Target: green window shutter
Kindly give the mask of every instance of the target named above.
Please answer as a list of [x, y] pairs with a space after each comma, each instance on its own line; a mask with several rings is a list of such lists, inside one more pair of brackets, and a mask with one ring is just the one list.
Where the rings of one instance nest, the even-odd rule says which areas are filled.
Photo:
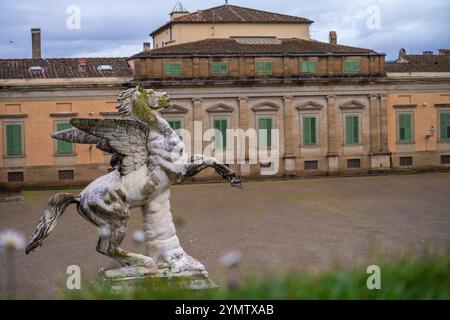
[[272, 146], [272, 142], [271, 131], [273, 127], [272, 120], [271, 118], [261, 118], [258, 120], [259, 136], [259, 146], [265, 148], [269, 148]]
[[311, 117], [310, 120], [310, 129], [311, 145], [315, 145], [317, 143], [316, 138], [316, 117]]
[[180, 131], [181, 129], [181, 121], [179, 120], [168, 120], [168, 122], [170, 126], [176, 133], [181, 140], [182, 138], [182, 136]]
[[168, 122], [170, 126], [173, 130], [176, 130], [181, 129], [181, 121], [177, 120], [168, 120]]
[[220, 62], [213, 62], [212, 65], [212, 73], [227, 73], [227, 63], [222, 61]]
[[316, 73], [316, 62], [314, 61], [302, 61], [301, 64], [301, 72], [304, 73]]
[[227, 63], [225, 62], [221, 62], [220, 67], [220, 73], [227, 73]]
[[345, 117], [345, 144], [359, 144], [359, 116], [349, 115]]
[[272, 71], [272, 62], [270, 61], [257, 61], [256, 64], [257, 73], [271, 73]]
[[354, 116], [353, 119], [353, 142], [354, 144], [358, 144], [359, 142], [359, 118], [358, 116]]
[[356, 73], [360, 71], [360, 62], [357, 60], [345, 60], [344, 63], [344, 72], [347, 73]]
[[225, 119], [215, 119], [214, 122], [214, 129], [218, 130], [220, 133], [221, 137], [217, 137], [215, 138], [216, 146], [217, 147], [224, 149], [226, 148], [227, 144], [227, 137], [226, 133], [227, 127], [227, 120]]
[[306, 145], [310, 145], [311, 143], [311, 139], [310, 130], [311, 132], [310, 123], [311, 125], [310, 119], [309, 117], [304, 117], [303, 120], [303, 144]]
[[22, 138], [22, 125], [18, 124], [7, 124], [6, 127], [7, 152], [7, 155], [13, 156], [18, 155], [22, 155], [23, 153]]
[[220, 66], [218, 62], [213, 62], [212, 65], [212, 73], [219, 73], [220, 71]]
[[[72, 154], [73, 152], [73, 144], [65, 141], [59, 140], [57, 140], [57, 154]], [[58, 123], [56, 127], [57, 131], [60, 131], [68, 129], [73, 127], [68, 123]]]
[[256, 65], [257, 73], [264, 73], [264, 62], [258, 62], [260, 61], [256, 62]]
[[403, 113], [398, 115], [398, 129], [399, 141], [404, 142], [408, 142], [412, 141], [412, 114], [410, 113]]
[[306, 145], [314, 145], [317, 143], [316, 138], [316, 117], [312, 116], [306, 116], [308, 117], [303, 117], [303, 144]]
[[164, 72], [167, 74], [180, 74], [181, 72], [181, 64], [179, 63], [165, 63], [164, 66]]
[[442, 112], [439, 114], [440, 122], [440, 139], [445, 140], [446, 140], [450, 139], [450, 112]]
[[167, 74], [171, 74], [172, 72], [172, 65], [168, 63], [167, 62], [164, 66], [164, 72]]

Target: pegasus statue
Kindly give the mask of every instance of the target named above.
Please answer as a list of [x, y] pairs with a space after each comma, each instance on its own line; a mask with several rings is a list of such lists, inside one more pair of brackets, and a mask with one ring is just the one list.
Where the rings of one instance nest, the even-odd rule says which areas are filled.
[[[95, 144], [97, 148], [112, 155], [111, 160], [112, 171], [96, 179], [77, 195], [66, 193], [58, 193], [50, 198], [36, 229], [30, 238], [26, 248], [27, 254], [39, 247], [53, 229], [68, 205], [76, 203], [78, 213], [84, 218], [103, 230], [97, 244], [97, 251], [116, 260], [123, 266], [142, 266], [153, 269], [155, 273], [174, 272], [205, 271], [204, 265], [187, 254], [180, 245], [173, 222], [170, 207], [170, 185], [174, 183], [178, 184], [195, 175], [206, 168], [211, 167], [234, 187], [241, 187], [241, 180], [233, 171], [213, 158], [200, 155], [195, 155], [190, 162], [183, 161], [184, 144], [168, 123], [156, 110], [170, 107], [168, 94], [137, 87], [122, 92], [119, 97], [118, 114], [122, 117], [117, 119], [97, 119], [75, 118], [71, 120], [72, 128], [51, 134], [53, 138], [80, 144]], [[131, 209], [140, 207], [143, 215], [146, 255], [129, 252], [120, 246], [125, 236]]]

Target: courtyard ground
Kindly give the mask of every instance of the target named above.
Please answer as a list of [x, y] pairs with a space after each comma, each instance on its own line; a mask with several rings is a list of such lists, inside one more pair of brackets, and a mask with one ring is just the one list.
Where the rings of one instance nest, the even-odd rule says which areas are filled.
[[[226, 184], [193, 184], [172, 187], [172, 211], [182, 245], [187, 252], [205, 264], [212, 279], [220, 284], [224, 281], [224, 272], [219, 260], [222, 255], [230, 250], [242, 251], [241, 270], [244, 274], [305, 267], [324, 270], [336, 264], [353, 265], [360, 263], [374, 264], [372, 252], [374, 247], [381, 248], [386, 255], [404, 252], [420, 253], [429, 246], [437, 250], [444, 250], [448, 247], [450, 230], [450, 173], [428, 173], [428, 174], [307, 179], [249, 182], [244, 183], [244, 190], [235, 189]], [[89, 224], [76, 213], [76, 207], [69, 206], [55, 229], [41, 248], [27, 257], [22, 251], [16, 255], [16, 271], [18, 298], [57, 298], [61, 296], [61, 285], [65, 283], [67, 266], [72, 265], [80, 266], [84, 280], [95, 279], [97, 270], [102, 267], [114, 267], [115, 263], [95, 251], [98, 235], [97, 228]], [[49, 197], [58, 191], [22, 191], [23, 200], [12, 202], [0, 202], [0, 230], [13, 228], [29, 236], [34, 230]], [[124, 248], [143, 253], [144, 247], [133, 243], [131, 234], [142, 227], [140, 211], [135, 210], [130, 220], [128, 235], [124, 242]], [[5, 255], [0, 255], [0, 293], [5, 293]], [[4, 194], [3, 199], [12, 197]]]

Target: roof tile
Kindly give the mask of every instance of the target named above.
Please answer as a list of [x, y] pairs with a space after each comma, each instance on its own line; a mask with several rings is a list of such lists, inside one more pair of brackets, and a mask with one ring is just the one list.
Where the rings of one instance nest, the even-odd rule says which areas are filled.
[[[133, 75], [132, 71], [125, 58], [53, 58], [51, 59], [0, 59], [0, 79], [39, 79], [62, 78], [105, 78], [118, 77], [131, 78]], [[112, 70], [101, 70], [97, 67], [101, 65], [111, 65]], [[86, 62], [85, 67], [80, 66], [81, 59]], [[41, 70], [34, 71], [32, 67], [41, 67]]]

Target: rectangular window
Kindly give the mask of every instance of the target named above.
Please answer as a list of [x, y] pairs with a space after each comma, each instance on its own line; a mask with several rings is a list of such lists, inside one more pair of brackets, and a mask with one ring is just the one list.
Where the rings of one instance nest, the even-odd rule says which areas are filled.
[[270, 61], [257, 61], [256, 64], [256, 69], [257, 73], [272, 73], [272, 62]]
[[351, 169], [354, 168], [360, 168], [361, 166], [361, 160], [359, 159], [348, 159], [347, 162], [347, 168]]
[[409, 113], [398, 113], [397, 119], [398, 135], [398, 141], [401, 142], [412, 142], [413, 140], [412, 127], [413, 129], [413, 115], [410, 111]]
[[181, 63], [165, 63], [164, 66], [164, 70], [165, 74], [172, 75], [180, 74], [181, 72]]
[[18, 156], [23, 155], [23, 129], [22, 124], [6, 124], [6, 143], [7, 147], [6, 154], [9, 156]]
[[273, 119], [271, 118], [260, 118], [258, 119], [259, 139], [259, 147], [266, 148], [271, 148], [272, 144], [272, 140], [271, 131], [273, 128]]
[[74, 170], [58, 170], [58, 180], [74, 180]]
[[450, 140], [450, 112], [440, 112], [439, 115], [440, 135], [440, 140]]
[[353, 145], [358, 144], [360, 143], [359, 132], [360, 132], [359, 123], [359, 116], [357, 115], [346, 115], [345, 118], [345, 144], [349, 145]]
[[181, 131], [181, 120], [167, 120], [167, 121], [172, 129], [176, 132], [180, 139], [182, 138]]
[[8, 172], [8, 182], [23, 182], [24, 180], [24, 173], [22, 172]]
[[217, 134], [219, 134], [219, 136], [215, 135], [215, 144], [217, 148], [222, 149], [226, 149], [227, 143], [227, 138], [226, 131], [228, 126], [228, 122], [227, 119], [214, 119], [214, 129], [218, 130]]
[[[73, 144], [62, 140], [57, 140], [56, 153], [59, 155], [73, 154]], [[71, 123], [58, 123], [56, 126], [56, 131], [60, 131], [72, 128], [73, 127], [69, 124]]]
[[317, 117], [315, 116], [303, 116], [302, 128], [303, 134], [303, 145], [316, 145], [317, 143]]
[[441, 164], [449, 165], [450, 163], [450, 155], [442, 155], [441, 158]]
[[314, 160], [310, 161], [304, 161], [304, 170], [318, 170], [318, 162], [317, 160]]
[[400, 156], [399, 161], [400, 166], [412, 166], [413, 164], [413, 158], [411, 157], [401, 157]]
[[304, 73], [316, 73], [316, 62], [314, 61], [301, 61], [301, 72]]
[[226, 74], [227, 72], [227, 62], [221, 61], [219, 62], [212, 62], [211, 68], [211, 72], [214, 73]]
[[345, 60], [344, 63], [344, 72], [347, 73], [358, 73], [360, 70], [360, 61], [356, 60]]

